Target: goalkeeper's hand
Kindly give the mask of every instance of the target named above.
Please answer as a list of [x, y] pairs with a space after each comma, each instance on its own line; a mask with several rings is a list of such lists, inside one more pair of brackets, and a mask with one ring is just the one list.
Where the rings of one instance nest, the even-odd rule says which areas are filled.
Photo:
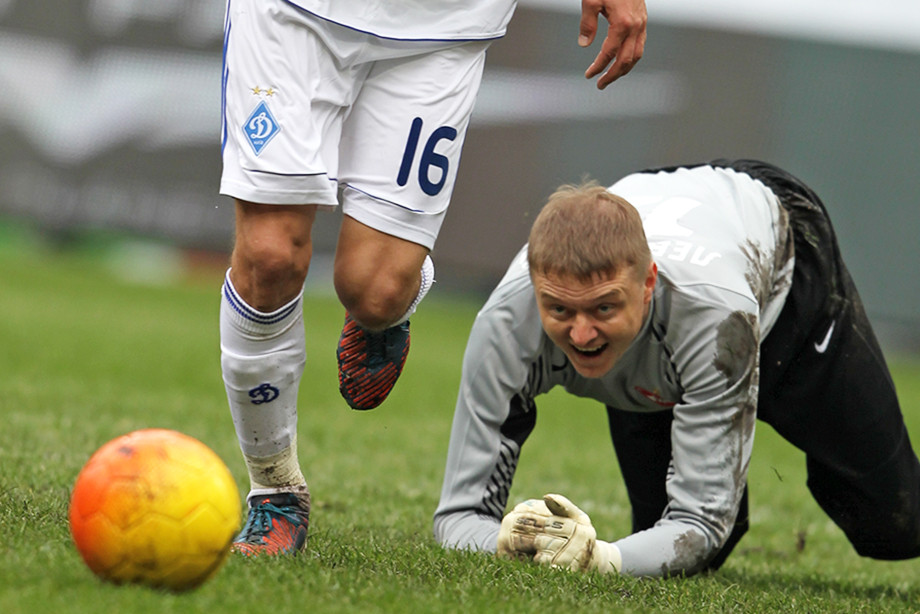
[[506, 558], [531, 559], [537, 563], [562, 568], [583, 571], [596, 570], [602, 573], [618, 572], [621, 566], [620, 550], [613, 544], [596, 539], [596, 532], [588, 516], [564, 496], [556, 494], [546, 494], [542, 500], [532, 499], [516, 505], [503, 519], [498, 538], [497, 555]]

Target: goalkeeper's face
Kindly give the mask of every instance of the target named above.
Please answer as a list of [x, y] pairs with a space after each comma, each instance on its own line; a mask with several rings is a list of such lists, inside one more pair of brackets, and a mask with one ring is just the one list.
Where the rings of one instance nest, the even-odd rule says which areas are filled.
[[543, 328], [552, 341], [563, 350], [578, 373], [585, 377], [598, 378], [610, 371], [624, 354], [640, 331], [647, 315], [657, 275], [657, 266], [652, 262], [643, 274], [639, 274], [632, 268], [624, 267], [616, 273], [597, 274], [588, 281], [565, 275], [535, 273], [532, 277]]

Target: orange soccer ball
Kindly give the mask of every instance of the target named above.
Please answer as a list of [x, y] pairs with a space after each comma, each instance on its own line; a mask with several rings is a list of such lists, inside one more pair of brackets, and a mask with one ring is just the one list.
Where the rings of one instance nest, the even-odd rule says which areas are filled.
[[240, 497], [235, 482], [226, 465], [211, 449], [196, 439], [175, 431], [163, 429], [144, 429], [127, 434], [108, 442], [93, 454], [77, 477], [71, 498], [69, 514], [71, 534], [78, 550], [88, 567], [102, 579], [116, 583], [136, 583], [179, 591], [195, 588], [214, 575], [228, 555], [232, 540], [240, 524]]

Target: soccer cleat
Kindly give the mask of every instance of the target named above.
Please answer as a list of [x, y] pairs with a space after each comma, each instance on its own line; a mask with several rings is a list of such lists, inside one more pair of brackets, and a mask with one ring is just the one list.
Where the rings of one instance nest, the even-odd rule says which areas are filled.
[[309, 503], [292, 493], [279, 493], [259, 498], [257, 503], [250, 507], [247, 520], [239, 535], [234, 540], [231, 551], [247, 556], [265, 555], [272, 556], [298, 553], [305, 548], [309, 523]]
[[361, 410], [373, 409], [378, 406], [386, 399], [400, 375], [407, 357], [410, 343], [409, 322], [407, 321], [379, 332], [371, 332], [360, 327], [347, 312], [337, 351], [340, 393], [351, 408]]

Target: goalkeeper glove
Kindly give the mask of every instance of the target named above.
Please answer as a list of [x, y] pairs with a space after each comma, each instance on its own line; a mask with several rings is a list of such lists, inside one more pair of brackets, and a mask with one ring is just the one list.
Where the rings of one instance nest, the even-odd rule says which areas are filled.
[[537, 535], [544, 530], [545, 522], [552, 515], [543, 500], [537, 499], [531, 499], [516, 505], [502, 520], [498, 537], [496, 555], [503, 558], [532, 560], [536, 552], [535, 540]]
[[532, 559], [537, 563], [567, 569], [585, 571], [596, 570], [602, 573], [618, 572], [621, 566], [621, 553], [614, 544], [597, 539], [595, 530], [587, 514], [562, 495], [548, 494], [541, 500], [532, 499], [519, 504], [503, 519], [498, 537], [497, 554], [505, 558]]

